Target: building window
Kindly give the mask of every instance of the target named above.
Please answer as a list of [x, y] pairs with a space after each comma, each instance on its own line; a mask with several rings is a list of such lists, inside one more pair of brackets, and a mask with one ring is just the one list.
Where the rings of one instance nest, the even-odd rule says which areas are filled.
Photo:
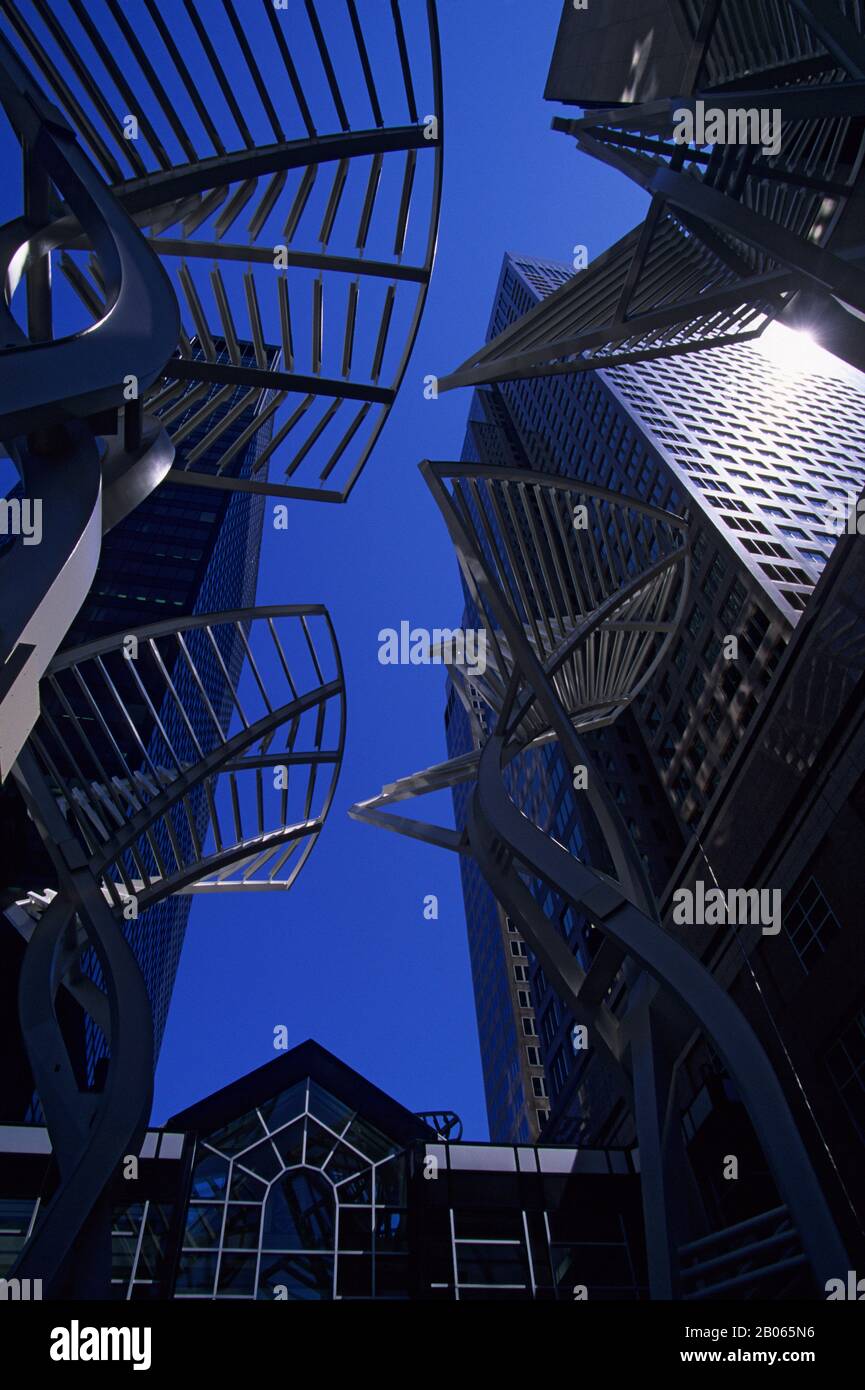
[[558, 1011], [555, 1000], [551, 1000], [550, 1004], [543, 1016], [541, 1025], [542, 1031], [542, 1037], [549, 1051], [555, 1038], [559, 1024]]
[[736, 621], [746, 597], [746, 591], [744, 585], [736, 578], [729, 592], [720, 611], [721, 622], [729, 629]]
[[826, 1057], [826, 1065], [832, 1080], [861, 1138], [865, 1142], [865, 1007], [859, 1009], [855, 1016], [828, 1050]]
[[565, 1047], [559, 1049], [553, 1060], [550, 1071], [554, 1095], [558, 1095], [566, 1083], [569, 1067], [569, 1060]]
[[738, 668], [734, 664], [730, 664], [725, 671], [721, 679], [721, 689], [726, 700], [730, 702], [738, 689], [741, 681], [741, 674]]
[[691, 611], [687, 621], [687, 631], [692, 638], [696, 638], [703, 624], [705, 616], [699, 606], [695, 604]]
[[536, 1037], [537, 1035], [534, 1018], [524, 1016], [522, 1019], [522, 1026], [525, 1037]]
[[828, 944], [841, 930], [839, 923], [815, 878], [811, 877], [800, 892], [785, 914], [785, 924], [787, 932], [805, 971], [809, 973], [826, 949]]
[[527, 956], [527, 950], [525, 944], [520, 941], [511, 941], [510, 946], [511, 954], [514, 956]]
[[695, 667], [687, 684], [688, 694], [695, 703], [700, 699], [706, 684], [706, 679], [702, 671], [699, 667]]
[[528, 971], [526, 966], [522, 965], [516, 965], [513, 967], [514, 977], [517, 982], [526, 982], [528, 979]]
[[539, 1067], [542, 1065], [540, 1055], [540, 1049], [536, 1046], [527, 1046], [526, 1050], [529, 1065], [533, 1067]]
[[546, 1098], [547, 1094], [546, 1085], [544, 1078], [539, 1076], [532, 1076], [532, 1086], [534, 1095], [539, 1098]]
[[532, 1007], [530, 994], [528, 990], [520, 989], [518, 992], [519, 1007], [528, 1009]]
[[701, 588], [703, 593], [710, 602], [716, 596], [724, 576], [725, 566], [721, 556], [716, 552], [709, 569], [703, 581]]

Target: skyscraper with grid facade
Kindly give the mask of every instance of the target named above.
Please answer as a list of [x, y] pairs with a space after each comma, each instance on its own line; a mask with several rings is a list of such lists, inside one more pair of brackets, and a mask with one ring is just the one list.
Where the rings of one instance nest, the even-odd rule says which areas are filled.
[[[741, 344], [670, 360], [500, 383], [474, 392], [463, 457], [501, 466], [528, 467], [604, 486], [692, 518], [694, 568], [692, 596], [678, 643], [644, 689], [634, 713], [590, 737], [590, 750], [611, 787], [660, 897], [687, 840], [705, 818], [837, 539], [837, 504], [860, 489], [865, 471], [865, 385], [859, 375], [826, 355], [806, 373], [762, 345]], [[589, 1107], [582, 1084], [589, 1057], [572, 1046], [572, 1027], [538, 965], [509, 959], [516, 925], [505, 921], [472, 864], [463, 864], [469, 934], [485, 941], [482, 971], [473, 962], [482, 1050], [492, 1048], [485, 1069], [491, 1128], [504, 1137], [515, 1115], [489, 1099], [513, 1094], [517, 1076], [543, 1122], [547, 1105], [555, 1137], [605, 1142], [612, 1132], [601, 1102]], [[535, 821], [584, 858], [592, 852], [568, 771], [555, 746], [537, 751], [545, 763], [536, 783], [511, 790], [519, 804], [533, 797]], [[487, 338], [500, 332], [573, 275], [569, 267], [510, 254], [504, 259]], [[577, 921], [565, 904], [546, 904], [573, 951], [587, 961], [593, 950], [591, 923]], [[488, 1042], [482, 1016], [497, 995], [488, 982], [494, 973], [507, 977], [514, 1028], [495, 1027]], [[450, 754], [465, 751], [468, 728], [452, 691], [446, 713]], [[611, 1006], [626, 985], [618, 979], [611, 988]], [[502, 1039], [517, 1034], [516, 1058]], [[498, 957], [492, 945], [494, 922], [501, 938]], [[456, 798], [457, 821], [465, 809]]]

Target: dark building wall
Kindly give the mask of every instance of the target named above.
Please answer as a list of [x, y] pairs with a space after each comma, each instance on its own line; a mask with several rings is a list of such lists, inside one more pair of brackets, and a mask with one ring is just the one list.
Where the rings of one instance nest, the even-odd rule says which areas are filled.
[[[785, 655], [701, 834], [704, 853], [692, 843], [673, 875], [673, 884], [687, 888], [714, 875], [723, 887], [767, 887], [781, 892], [782, 930], [770, 936], [753, 927], [687, 927], [674, 925], [667, 901], [666, 928], [681, 937], [723, 981], [750, 1020], [772, 1059], [851, 1249], [862, 1259], [865, 1209], [861, 1176], [865, 1147], [865, 951], [860, 925], [865, 883], [865, 612], [865, 557], [860, 536], [844, 536]], [[692, 1103], [706, 1077], [721, 1069], [704, 1040], [695, 1040], [686, 1067], [685, 1105]], [[707, 1186], [717, 1173], [703, 1170]]]

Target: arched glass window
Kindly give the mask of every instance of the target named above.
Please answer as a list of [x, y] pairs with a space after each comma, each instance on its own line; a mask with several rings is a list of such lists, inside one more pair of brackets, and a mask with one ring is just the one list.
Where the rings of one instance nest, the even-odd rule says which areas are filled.
[[287, 1172], [271, 1186], [265, 1205], [262, 1233], [262, 1249], [282, 1251], [334, 1251], [336, 1229], [336, 1205], [332, 1186], [315, 1170], [303, 1167]]

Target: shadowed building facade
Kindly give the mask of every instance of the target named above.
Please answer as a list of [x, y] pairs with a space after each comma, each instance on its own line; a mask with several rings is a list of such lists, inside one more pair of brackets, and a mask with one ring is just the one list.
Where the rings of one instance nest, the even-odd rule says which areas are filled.
[[[455, 1142], [446, 1140], [425, 1122], [310, 1040], [173, 1117], [161, 1130], [148, 1130], [141, 1152], [138, 1178], [113, 1185], [112, 1293], [119, 1299], [307, 1301], [340, 1300], [514, 1300], [635, 1299], [647, 1296], [637, 1172], [629, 1152]], [[0, 1260], [1, 1278], [30, 1229], [52, 1180], [48, 1139], [40, 1126], [0, 1126], [0, 1211], [6, 1234]]]

